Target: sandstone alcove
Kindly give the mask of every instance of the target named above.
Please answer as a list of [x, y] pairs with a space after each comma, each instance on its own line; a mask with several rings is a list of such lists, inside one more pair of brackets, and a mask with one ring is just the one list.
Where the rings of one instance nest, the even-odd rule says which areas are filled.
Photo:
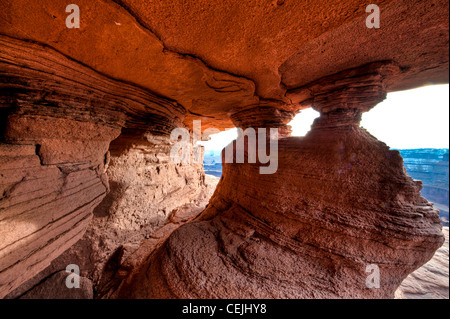
[[[366, 27], [366, 3], [358, 0], [306, 2], [302, 1], [186, 1], [77, 0], [80, 11], [80, 28], [67, 28], [65, 1], [0, 1], [0, 135], [0, 298], [41, 297], [50, 291], [63, 296], [70, 293], [61, 283], [62, 273], [70, 263], [79, 266], [84, 287], [76, 297], [93, 298], [393, 298], [397, 288], [408, 275], [431, 259], [444, 240], [438, 210], [421, 195], [421, 183], [405, 174], [401, 155], [360, 127], [361, 116], [386, 98], [387, 93], [418, 87], [431, 82], [448, 84], [448, 1], [389, 0], [376, 3], [381, 9], [381, 28]], [[277, 129], [277, 171], [273, 174], [260, 174], [259, 163], [225, 163], [220, 181], [207, 179], [201, 163], [174, 163], [170, 158], [171, 132], [179, 127], [193, 131], [193, 120], [201, 120], [202, 128]], [[307, 137], [293, 137], [288, 124], [300, 110], [312, 108], [320, 113]], [[376, 264], [381, 269], [380, 289], [368, 289], [366, 266]]]

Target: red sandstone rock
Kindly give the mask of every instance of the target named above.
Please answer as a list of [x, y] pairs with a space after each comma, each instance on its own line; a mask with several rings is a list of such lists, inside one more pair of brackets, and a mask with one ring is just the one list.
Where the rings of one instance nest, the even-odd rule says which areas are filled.
[[1, 138], [8, 144], [0, 144], [1, 177], [2, 196], [0, 204], [0, 296], [4, 296], [49, 266], [50, 262], [82, 238], [92, 217], [92, 211], [102, 201], [109, 187], [105, 164], [108, 156], [109, 143], [119, 135], [122, 126], [139, 128], [145, 120], [155, 120], [154, 127], [144, 124], [151, 133], [167, 133], [179, 123], [184, 110], [175, 103], [163, 100], [143, 90], [117, 83], [85, 67], [81, 67], [55, 51], [51, 55], [43, 46], [1, 37], [0, 65], [2, 69], [2, 89], [8, 92], [2, 105], [8, 113], [7, 125]]
[[92, 282], [86, 278], [82, 277], [79, 278], [79, 287], [77, 288], [68, 289], [66, 285], [66, 281], [68, 273], [64, 271], [61, 271], [54, 274], [41, 283], [36, 287], [26, 293], [19, 298], [22, 299], [93, 299], [93, 291]]
[[81, 0], [77, 2], [82, 12], [80, 30], [67, 29], [65, 23], [65, 1], [45, 0], [31, 3], [25, 0], [3, 1], [0, 8], [0, 33], [16, 38], [30, 40], [45, 44], [102, 73], [125, 82], [134, 83], [181, 104], [189, 111], [185, 123], [190, 126], [193, 118], [201, 118], [208, 125], [223, 128], [232, 127], [227, 114], [250, 107], [254, 107], [264, 100], [283, 102], [285, 108], [298, 108], [285, 97], [286, 90], [301, 87], [323, 77], [376, 61], [393, 60], [400, 65], [405, 76], [397, 81], [390, 90], [412, 88], [428, 83], [448, 83], [448, 0], [385, 0], [377, 2], [381, 9], [382, 28], [369, 30], [365, 24], [367, 2], [356, 0], [339, 0], [315, 2], [286, 1], [280, 6], [270, 0], [242, 1], [201, 0], [194, 3], [181, 0], [171, 1], [104, 0], [98, 1]]
[[395, 297], [401, 299], [449, 299], [449, 228], [444, 226], [443, 231], [445, 238], [445, 243], [442, 247], [438, 249], [433, 257], [430, 261], [407, 277], [396, 292]]
[[[443, 241], [436, 210], [420, 196], [420, 184], [405, 175], [400, 156], [357, 126], [362, 112], [374, 107], [390, 91], [416, 87], [429, 82], [448, 84], [448, 1], [390, 0], [380, 1], [382, 29], [365, 28], [366, 3], [358, 0], [317, 2], [231, 1], [202, 0], [188, 5], [186, 1], [78, 0], [82, 12], [80, 29], [65, 28], [65, 1], [14, 1], [0, 2], [0, 214], [0, 297], [21, 295], [42, 278], [61, 269], [75, 258], [82, 265], [86, 276], [93, 279], [97, 297], [273, 297], [280, 298], [391, 297], [405, 276], [427, 261]], [[178, 166], [168, 160], [168, 135], [175, 127], [191, 127], [193, 119], [202, 119], [202, 127], [279, 128], [279, 168], [275, 175], [259, 175], [257, 164], [227, 164], [214, 198], [196, 221], [190, 222], [200, 211], [209, 197], [201, 165]], [[298, 110], [312, 106], [322, 112], [311, 133], [303, 139], [291, 138], [287, 123]], [[382, 288], [371, 291], [364, 286], [367, 263], [379, 264], [382, 275]]]
[[[420, 185], [404, 173], [401, 157], [359, 127], [350, 126], [324, 129], [316, 127], [304, 138], [286, 138], [279, 141], [280, 155], [278, 172], [273, 175], [260, 175], [256, 164], [225, 164], [223, 178], [201, 219], [183, 226], [174, 232], [165, 244], [142, 265], [140, 272], [129, 280], [129, 284], [123, 287], [118, 297], [143, 298], [392, 298], [396, 289], [408, 274], [430, 259], [443, 240], [438, 212], [419, 195]], [[366, 289], [366, 267], [369, 263], [379, 265], [381, 274], [381, 289]]]
[[[259, 164], [223, 163], [223, 176], [207, 208], [197, 220], [177, 229], [161, 247], [149, 253], [147, 260], [127, 278], [115, 296], [121, 298], [393, 298], [396, 290], [407, 275], [428, 261], [444, 241], [438, 211], [420, 195], [421, 183], [410, 178], [405, 172], [400, 152], [391, 150], [359, 126], [361, 109], [355, 108], [355, 98], [365, 101], [363, 111], [378, 103], [385, 95], [383, 77], [361, 87], [346, 85], [341, 100], [327, 99], [322, 94], [313, 97], [313, 104], [321, 109], [321, 117], [315, 121], [311, 131], [303, 138], [287, 137], [279, 140], [278, 170], [275, 174], [263, 175], [259, 173]], [[366, 284], [368, 265], [376, 265], [380, 271], [380, 289], [369, 289]], [[336, 97], [336, 77], [325, 79], [322, 85], [335, 88], [327, 92]], [[353, 72], [360, 74], [373, 69], [365, 67]], [[378, 88], [376, 95], [370, 86]]]
[[130, 253], [137, 249], [143, 240], [150, 237], [154, 238], [156, 232], [170, 224], [176, 224], [181, 225], [196, 216], [203, 211], [215, 187], [205, 182], [205, 177], [201, 164], [174, 164], [169, 157], [170, 148], [172, 144], [167, 137], [155, 136], [148, 133], [140, 137], [137, 132], [133, 132], [133, 142], [130, 144], [130, 135], [123, 134], [110, 145], [111, 155], [107, 171], [110, 187], [110, 191], [104, 199], [94, 210], [94, 216], [83, 238], [53, 263], [52, 268], [64, 269], [68, 263], [74, 263], [81, 266], [82, 275], [93, 280], [95, 289], [99, 288], [106, 279], [105, 267], [109, 267], [116, 260], [109, 260], [120, 250], [126, 248], [125, 254], [120, 259], [126, 259]]

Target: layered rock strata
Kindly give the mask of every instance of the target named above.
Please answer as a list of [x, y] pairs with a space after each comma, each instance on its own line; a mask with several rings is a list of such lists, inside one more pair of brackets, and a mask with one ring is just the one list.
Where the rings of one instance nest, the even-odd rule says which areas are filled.
[[271, 128], [278, 129], [278, 137], [290, 136], [292, 131], [291, 127], [287, 123], [291, 121], [297, 112], [282, 110], [278, 109], [272, 106], [264, 105], [258, 105], [257, 107], [251, 108], [232, 114], [231, 118], [235, 126], [244, 130], [248, 128]]
[[[376, 4], [380, 7], [382, 23], [379, 29], [366, 28], [368, 1], [356, 0], [333, 0], [325, 2], [276, 1], [272, 0], [242, 1], [202, 0], [190, 4], [184, 0], [162, 1], [118, 0], [77, 0], [81, 12], [80, 29], [68, 29], [65, 22], [68, 15], [65, 10], [68, 3], [61, 0], [44, 0], [31, 2], [27, 0], [8, 0], [0, 2], [0, 33], [45, 44], [100, 72], [116, 79], [135, 84], [177, 101], [188, 110], [185, 124], [190, 125], [193, 119], [200, 118], [208, 125], [224, 129], [232, 125], [228, 115], [252, 105], [257, 105], [261, 99], [282, 101], [289, 104], [285, 91], [299, 87], [325, 76], [372, 62], [389, 59], [397, 61], [405, 71], [404, 76], [393, 84], [390, 90], [410, 89], [429, 83], [449, 83], [449, 27], [448, 18], [449, 2], [445, 0], [379, 0]], [[296, 106], [286, 105], [290, 109]]]
[[81, 275], [93, 281], [95, 291], [102, 291], [119, 264], [138, 248], [142, 241], [151, 237], [160, 229], [169, 224], [178, 226], [199, 214], [206, 206], [215, 186], [206, 182], [201, 163], [192, 164], [182, 163], [176, 164], [171, 161], [169, 154], [173, 143], [165, 136], [156, 136], [148, 133], [125, 130], [123, 134], [111, 143], [109, 164], [106, 172], [108, 176], [110, 191], [100, 204], [93, 211], [93, 218], [82, 239], [65, 253], [52, 263], [51, 270], [64, 269], [67, 264], [73, 263], [80, 266]]
[[[110, 190], [103, 200], [93, 211], [93, 217], [83, 237], [75, 244], [51, 263], [51, 265], [25, 284], [8, 294], [7, 298], [27, 298], [36, 297], [41, 290], [46, 298], [61, 298], [56, 294], [52, 294], [48, 287], [54, 286], [55, 291], [64, 291], [65, 281], [58, 280], [68, 264], [75, 264], [79, 266], [83, 280], [90, 282], [95, 298], [104, 297], [118, 281], [117, 277], [124, 276], [136, 261], [136, 257], [144, 247], [150, 247], [163, 241], [173, 231], [203, 211], [216, 186], [218, 178], [204, 175], [201, 164], [174, 164], [169, 157], [169, 152], [173, 143], [163, 136], [156, 136], [146, 132], [124, 129], [122, 134], [110, 144], [110, 155], [107, 172]], [[78, 298], [78, 294], [67, 291], [63, 298]]]
[[[142, 130], [142, 126], [149, 134], [164, 136], [168, 141], [168, 133], [184, 119], [185, 109], [174, 102], [159, 97], [145, 90], [112, 80], [44, 46], [1, 36], [0, 49], [2, 136], [0, 147], [1, 172], [0, 179], [1, 190], [0, 207], [0, 296], [2, 297], [47, 267], [51, 261], [81, 239], [92, 217], [92, 210], [101, 203], [109, 188], [106, 170], [110, 158], [109, 143], [118, 137], [123, 127], [129, 130]], [[200, 171], [191, 177], [201, 177]], [[184, 184], [186, 178], [180, 177]]]
[[[320, 89], [314, 90], [316, 82], [296, 92], [308, 92], [309, 104], [320, 111], [321, 115], [305, 138], [285, 137], [278, 141], [278, 171], [271, 175], [259, 174], [259, 163], [224, 163], [222, 178], [207, 208], [196, 220], [177, 229], [162, 246], [151, 252], [139, 268], [127, 278], [114, 296], [122, 298], [393, 298], [396, 290], [407, 275], [428, 261], [444, 241], [438, 211], [420, 195], [421, 183], [410, 178], [405, 172], [402, 159], [398, 152], [390, 149], [359, 126], [360, 115], [384, 99], [386, 91], [385, 76], [395, 74], [397, 68], [388, 63], [377, 63], [322, 79]], [[371, 267], [379, 268], [379, 288], [367, 285]]]
[[[79, 0], [80, 28], [68, 28], [65, 0], [1, 0], [0, 4], [0, 217], [0, 296], [19, 296], [42, 279], [60, 283], [62, 266], [75, 259], [94, 285], [97, 297], [229, 296], [344, 297], [389, 296], [403, 275], [423, 263], [441, 241], [434, 210], [419, 195], [420, 183], [413, 182], [401, 172], [401, 158], [357, 126], [361, 115], [385, 97], [385, 93], [432, 83], [448, 83], [448, 0], [380, 0], [381, 29], [367, 28], [367, 3], [359, 0], [303, 1], [236, 1], [200, 0], [190, 4], [185, 1]], [[276, 175], [257, 175], [257, 164], [229, 164], [214, 198], [199, 219], [170, 234], [202, 211], [205, 184], [201, 170], [197, 165], [181, 167], [167, 161], [168, 135], [174, 127], [189, 127], [200, 118], [203, 128], [278, 128], [280, 161]], [[312, 106], [323, 113], [310, 134], [304, 139], [289, 138], [288, 120], [300, 109]], [[383, 290], [361, 291], [362, 267], [369, 262], [379, 262], [384, 273]], [[156, 283], [135, 282], [147, 265]], [[138, 240], [149, 236], [134, 253]], [[367, 63], [388, 60], [395, 63]], [[182, 206], [175, 209], [177, 198]], [[300, 275], [296, 266], [303, 265]]]

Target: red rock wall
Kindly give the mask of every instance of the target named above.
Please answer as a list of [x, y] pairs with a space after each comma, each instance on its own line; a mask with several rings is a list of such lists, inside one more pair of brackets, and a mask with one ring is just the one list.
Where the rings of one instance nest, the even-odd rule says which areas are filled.
[[106, 168], [109, 157], [110, 142], [118, 137], [123, 127], [138, 129], [143, 126], [150, 134], [164, 135], [180, 124], [185, 112], [178, 104], [158, 97], [144, 90], [111, 80], [81, 65], [46, 47], [1, 36], [0, 41], [0, 95], [2, 122], [0, 152], [0, 297], [4, 296], [48, 266], [52, 260], [69, 248], [82, 237], [92, 217], [93, 209], [102, 202], [109, 189]]
[[[274, 174], [260, 175], [260, 164], [223, 163], [223, 176], [206, 210], [195, 221], [176, 229], [164, 244], [154, 251], [149, 251], [148, 258], [124, 282], [115, 296], [121, 298], [393, 298], [396, 290], [406, 276], [428, 261], [444, 241], [438, 211], [420, 195], [421, 183], [410, 178], [405, 172], [402, 159], [398, 152], [390, 149], [359, 126], [362, 111], [368, 110], [385, 97], [384, 71], [391, 73], [392, 69], [384, 64], [374, 64], [323, 79], [319, 90], [313, 90], [317, 82], [304, 89], [310, 93], [309, 103], [322, 112], [305, 138], [285, 137], [278, 141], [278, 171]], [[366, 271], [368, 265], [377, 265], [380, 271], [380, 287], [371, 289], [365, 284], [369, 275]]]
[[92, 210], [101, 202], [107, 191], [108, 185], [104, 164], [109, 142], [119, 134], [120, 130], [106, 127], [93, 123], [81, 123], [66, 119], [55, 119], [47, 116], [37, 117], [22, 116], [18, 118], [11, 114], [8, 122], [7, 143], [0, 144], [1, 178], [2, 196], [0, 202], [1, 215], [0, 228], [1, 245], [0, 250], [0, 296], [4, 295], [41, 271], [56, 257], [81, 238], [92, 217]]
[[173, 144], [166, 136], [156, 136], [149, 133], [133, 130], [124, 130], [123, 134], [110, 144], [110, 158], [107, 169], [110, 191], [93, 212], [94, 217], [82, 239], [54, 262], [50, 270], [64, 269], [67, 264], [74, 263], [80, 266], [81, 275], [92, 280], [96, 291], [100, 291], [110, 278], [116, 264], [124, 260], [139, 247], [142, 241], [151, 237], [160, 229], [167, 225], [182, 212], [185, 216], [194, 217], [202, 212], [213, 192], [214, 188], [206, 183], [202, 164], [173, 163], [168, 155]]
[[[60, 255], [58, 267], [75, 257], [85, 264], [92, 252], [95, 260], [84, 270], [100, 284], [103, 297], [274, 297], [279, 298], [390, 297], [405, 276], [428, 260], [442, 242], [439, 220], [433, 206], [420, 196], [420, 184], [405, 175], [400, 156], [359, 127], [360, 115], [384, 99], [388, 91], [416, 87], [428, 82], [448, 83], [448, 1], [383, 1], [383, 29], [376, 30], [365, 28], [365, 2], [336, 0], [322, 4], [287, 2], [264, 5], [244, 1], [234, 4], [217, 1], [214, 6], [200, 2], [195, 6], [170, 5], [128, 1], [79, 1], [85, 15], [80, 30], [66, 28], [63, 1], [33, 2], [18, 0], [0, 3], [0, 119], [0, 298], [35, 276]], [[278, 171], [273, 175], [260, 175], [258, 164], [225, 164], [222, 181], [209, 205], [198, 220], [177, 228], [197, 215], [199, 207], [175, 207], [202, 195], [203, 173], [199, 166], [177, 166], [167, 162], [168, 134], [176, 127], [190, 126], [193, 119], [201, 119], [205, 127], [277, 128], [279, 140]], [[302, 139], [290, 138], [287, 123], [299, 109], [311, 107], [322, 112], [310, 134]], [[370, 263], [378, 264], [382, 272], [381, 289], [369, 290], [365, 287], [365, 266]], [[124, 261], [125, 243], [134, 243], [151, 231], [150, 238]], [[105, 277], [104, 263], [118, 253], [115, 267]], [[62, 256], [87, 231], [81, 244]], [[106, 174], [111, 175], [111, 194], [106, 197], [110, 185]], [[223, 20], [217, 21], [217, 12], [223, 12]], [[158, 202], [146, 202], [147, 195]]]
[[[429, 260], [443, 241], [438, 213], [419, 193], [420, 185], [405, 174], [400, 155], [356, 126], [322, 128], [317, 125], [305, 138], [286, 138], [279, 141], [280, 155], [278, 172], [273, 175], [260, 175], [258, 165], [246, 164], [225, 164], [223, 178], [203, 215], [206, 220], [193, 222], [176, 230], [162, 248], [156, 252], [128, 287], [123, 288], [120, 297], [149, 298], [392, 298], [396, 289], [407, 275]], [[381, 276], [380, 289], [367, 289], [366, 284], [366, 267], [370, 264], [379, 265]]]

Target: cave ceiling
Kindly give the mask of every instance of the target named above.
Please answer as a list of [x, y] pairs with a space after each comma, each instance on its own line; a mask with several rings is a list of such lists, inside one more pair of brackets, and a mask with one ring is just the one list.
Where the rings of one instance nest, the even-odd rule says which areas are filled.
[[183, 0], [164, 1], [156, 0], [77, 0], [76, 4], [80, 7], [80, 29], [70, 29], [65, 26], [67, 2], [50, 0], [32, 1], [0, 1], [0, 33], [6, 36], [43, 44], [100, 73], [120, 81], [140, 87], [169, 100], [175, 101], [186, 109], [185, 123], [190, 126], [191, 119], [201, 119], [204, 125], [222, 129], [233, 126], [229, 116], [239, 111], [261, 105], [269, 105], [282, 109], [296, 111], [302, 107], [289, 98], [289, 91], [298, 89], [320, 78], [376, 61], [392, 61], [402, 71], [386, 81], [389, 91], [404, 90], [428, 84], [448, 83], [449, 54], [448, 43], [448, 1], [388, 0], [376, 2], [381, 10], [381, 28], [366, 28], [366, 2], [358, 0], [309, 1], [275, 0], [238, 1], [208, 0], [189, 1]]

